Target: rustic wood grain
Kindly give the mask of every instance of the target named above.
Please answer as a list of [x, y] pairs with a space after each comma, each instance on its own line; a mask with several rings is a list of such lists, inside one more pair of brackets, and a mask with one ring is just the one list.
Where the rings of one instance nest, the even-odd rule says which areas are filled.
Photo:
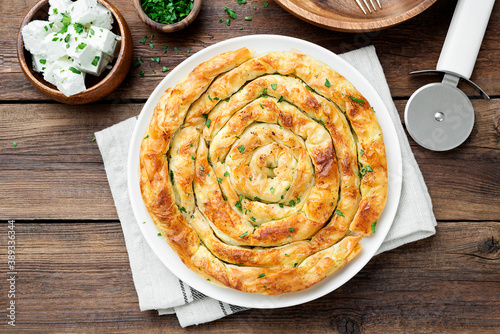
[[[133, 284], [121, 228], [118, 222], [100, 222], [73, 224], [16, 222], [17, 256], [17, 329], [21, 331], [79, 333], [100, 332], [157, 332], [180, 333], [186, 331], [208, 333], [359, 333], [423, 333], [440, 332], [461, 333], [493, 333], [500, 325], [500, 278], [497, 273], [500, 262], [500, 222], [439, 222], [435, 236], [377, 256], [353, 279], [335, 291], [317, 300], [298, 306], [273, 310], [252, 310], [233, 315], [215, 322], [183, 330], [179, 327], [175, 315], [157, 316], [154, 311], [140, 312]], [[6, 224], [0, 224], [2, 244], [6, 242]], [[6, 322], [1, 321], [0, 331], [7, 332]], [[0, 304], [5, 305], [7, 296], [1, 293]], [[3, 251], [0, 257], [1, 263], [7, 263]], [[0, 280], [0, 288], [3, 292], [5, 281]]]
[[[171, 34], [157, 33], [140, 21], [130, 0], [114, 0], [113, 3], [126, 19], [132, 32], [134, 43], [134, 56], [142, 58], [144, 62], [140, 67], [131, 69], [127, 78], [115, 93], [106, 98], [111, 101], [125, 96], [131, 99], [146, 99], [165, 75], [161, 71], [163, 66], [172, 69], [192, 54], [212, 44], [234, 37], [256, 34], [281, 34], [308, 40], [337, 53], [349, 51], [368, 45], [375, 45], [394, 97], [408, 97], [423, 84], [440, 80], [437, 76], [412, 77], [406, 74], [411, 71], [435, 68], [454, 8], [455, 0], [441, 0], [420, 15], [398, 26], [378, 32], [350, 34], [329, 31], [312, 25], [292, 16], [272, 1], [268, 1], [269, 6], [264, 8], [262, 0], [249, 0], [245, 6], [222, 0], [205, 1], [196, 20], [184, 30]], [[9, 2], [2, 0], [0, 4], [0, 22], [4, 22], [0, 47], [2, 53], [0, 57], [0, 101], [33, 100], [49, 100], [35, 90], [21, 72], [16, 55], [16, 37], [21, 20], [35, 0]], [[493, 96], [500, 96], [500, 67], [493, 65], [500, 63], [500, 44], [497, 37], [500, 32], [500, 4], [496, 4], [479, 54], [475, 69], [471, 78], [489, 94]], [[238, 18], [231, 21], [230, 27], [218, 20], [230, 18], [223, 9], [226, 5], [237, 11]], [[478, 95], [471, 88], [464, 86], [468, 95]], [[150, 61], [151, 57], [161, 56], [160, 64]], [[138, 43], [144, 36], [148, 36], [147, 44]], [[142, 69], [146, 73], [144, 78], [136, 78]], [[153, 49], [149, 46], [150, 37], [153, 32]], [[170, 46], [166, 54], [161, 48], [166, 45]], [[251, 17], [253, 21], [244, 21], [245, 16]], [[172, 47], [178, 47], [178, 51], [174, 51]]]
[[385, 0], [381, 8], [374, 2], [361, 2], [363, 9], [354, 1], [350, 0], [339, 0], [332, 2], [317, 0], [275, 0], [278, 4], [293, 15], [305, 21], [323, 28], [337, 31], [350, 32], [361, 32], [374, 31], [394, 26], [414, 17], [432, 5], [437, 0]]
[[[0, 125], [0, 211], [0, 219], [54, 219], [61, 220], [118, 219], [97, 145], [92, 139], [95, 132], [140, 113], [142, 104], [119, 100], [109, 104], [97, 104], [90, 107], [47, 104], [0, 105], [1, 120]], [[430, 192], [436, 217], [443, 220], [461, 219], [476, 220], [496, 220], [500, 218], [500, 185], [497, 178], [500, 173], [500, 98], [490, 102], [479, 100], [472, 100], [476, 113], [476, 122], [470, 138], [458, 149], [442, 153], [425, 150], [410, 140], [414, 152]], [[397, 101], [401, 119], [406, 101]], [[12, 146], [15, 140], [17, 147]]]

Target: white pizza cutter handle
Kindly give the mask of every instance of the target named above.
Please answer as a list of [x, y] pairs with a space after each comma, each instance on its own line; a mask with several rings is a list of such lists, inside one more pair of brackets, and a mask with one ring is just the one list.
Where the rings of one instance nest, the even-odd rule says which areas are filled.
[[472, 73], [482, 41], [485, 33], [495, 0], [459, 0], [454, 13], [437, 66], [437, 71], [450, 72], [458, 74], [464, 78], [469, 79]]

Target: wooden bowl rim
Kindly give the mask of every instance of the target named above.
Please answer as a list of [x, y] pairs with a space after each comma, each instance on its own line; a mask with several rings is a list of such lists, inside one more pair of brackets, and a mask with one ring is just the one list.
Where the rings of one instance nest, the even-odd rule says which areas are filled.
[[[120, 35], [122, 39], [120, 49], [114, 65], [109, 73], [100, 81], [84, 91], [74, 95], [67, 96], [58, 90], [47, 85], [46, 81], [40, 81], [32, 72], [33, 70], [31, 65], [27, 64], [24, 54], [24, 44], [22, 34], [22, 28], [30, 22], [31, 22], [35, 14], [44, 6], [48, 4], [49, 0], [40, 0], [30, 9], [23, 19], [19, 29], [17, 43], [17, 56], [22, 70], [32, 84], [40, 91], [49, 97], [59, 102], [71, 104], [84, 104], [94, 102], [108, 95], [118, 87], [125, 78], [132, 62], [133, 54], [132, 40], [129, 28], [124, 18], [115, 7], [106, 0], [96, 0], [111, 11], [120, 31]], [[126, 68], [126, 73], [122, 74], [123, 68]], [[112, 81], [117, 78], [119, 80]]]
[[[397, 25], [423, 12], [436, 2], [438, 0], [422, 0], [420, 4], [399, 15], [374, 21], [366, 22], [346, 21], [331, 19], [309, 12], [298, 6], [290, 0], [275, 0], [281, 7], [293, 15], [309, 23], [326, 29], [344, 32], [367, 32], [380, 30]], [[310, 18], [303, 15], [305, 11]]]
[[171, 24], [163, 24], [155, 21], [150, 18], [144, 11], [141, 4], [142, 0], [134, 0], [134, 6], [140, 19], [147, 25], [157, 30], [165, 33], [169, 33], [178, 31], [186, 27], [192, 23], [198, 15], [201, 8], [202, 0], [193, 0], [193, 7], [190, 13], [182, 20], [178, 22]]

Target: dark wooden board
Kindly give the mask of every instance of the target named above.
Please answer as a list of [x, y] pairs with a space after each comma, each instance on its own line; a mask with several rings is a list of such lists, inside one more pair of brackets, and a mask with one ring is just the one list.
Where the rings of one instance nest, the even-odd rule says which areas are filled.
[[[435, 236], [377, 256], [354, 278], [337, 290], [319, 299], [299, 306], [272, 310], [250, 310], [207, 324], [183, 330], [179, 326], [175, 315], [157, 316], [154, 311], [140, 312], [133, 284], [123, 237], [119, 222], [98, 222], [66, 224], [16, 222], [17, 253], [16, 258], [18, 277], [16, 281], [17, 328], [21, 331], [79, 333], [102, 332], [156, 332], [181, 333], [185, 332], [220, 333], [359, 333], [428, 333], [439, 332], [462, 333], [493, 333], [500, 327], [500, 277], [497, 272], [500, 261], [500, 222], [439, 222]], [[6, 224], [0, 224], [2, 244], [6, 241]], [[4, 320], [0, 324], [0, 332], [10, 331]], [[7, 294], [1, 293], [0, 304], [6, 305]], [[6, 255], [3, 251], [0, 256], [1, 263], [6, 263]], [[4, 291], [5, 280], [0, 280], [0, 289]]]
[[[140, 113], [143, 104], [137, 103], [112, 104], [94, 104], [92, 108], [51, 104], [23, 104], [15, 108], [10, 104], [0, 105], [0, 113], [3, 119], [0, 126], [0, 219], [55, 219], [59, 220], [118, 219], [109, 188], [99, 150], [96, 143], [92, 141], [95, 132]], [[471, 137], [460, 148], [444, 153], [438, 153], [425, 150], [411, 141], [412, 147], [429, 189], [434, 206], [437, 219], [449, 220], [457, 218], [475, 220], [497, 220], [500, 216], [500, 185], [497, 180], [500, 173], [500, 98], [492, 101], [473, 100], [477, 118]], [[402, 119], [402, 115], [406, 101], [396, 102]], [[15, 140], [17, 147], [12, 147]]]
[[[371, 44], [375, 45], [394, 97], [408, 97], [423, 84], [441, 80], [438, 76], [411, 77], [407, 74], [411, 71], [435, 68], [454, 8], [455, 0], [440, 0], [428, 10], [414, 18], [398, 26], [382, 31], [366, 33], [346, 33], [334, 32], [317, 27], [296, 18], [270, 0], [268, 8], [264, 8], [262, 0], [249, 0], [246, 5], [238, 5], [235, 1], [213, 0], [204, 2], [196, 21], [185, 29], [171, 34], [156, 33], [139, 20], [130, 0], [116, 0], [112, 2], [121, 12], [129, 24], [134, 40], [134, 56], [142, 58], [144, 62], [140, 67], [131, 69], [128, 78], [117, 91], [106, 98], [111, 101], [127, 99], [146, 99], [165, 75], [161, 72], [163, 65], [171, 69], [194, 53], [208, 46], [230, 38], [255, 34], [271, 34], [286, 35], [308, 40], [337, 53], [349, 51]], [[48, 99], [35, 90], [24, 76], [17, 62], [16, 49], [16, 39], [19, 25], [23, 16], [35, 0], [8, 2], [8, 9], [0, 11], [0, 22], [4, 22], [0, 48], [3, 52], [0, 56], [0, 101], [32, 100], [48, 101]], [[496, 40], [500, 30], [500, 5], [497, 4], [493, 11], [488, 29], [471, 79], [484, 89], [489, 95], [500, 96], [500, 67], [492, 65], [500, 63], [500, 43]], [[227, 6], [234, 9], [239, 17], [228, 26], [218, 20], [229, 18], [223, 8]], [[469, 95], [478, 95], [473, 90], [463, 85]], [[151, 58], [161, 56], [160, 64], [151, 62]], [[138, 43], [144, 36], [148, 36], [147, 44]], [[142, 69], [146, 73], [144, 78], [136, 78]], [[149, 46], [150, 37], [153, 32], [153, 49]], [[166, 54], [161, 48], [166, 45], [170, 46]], [[244, 21], [245, 16], [251, 17], [253, 21]], [[178, 51], [174, 51], [172, 47], [178, 47]]]

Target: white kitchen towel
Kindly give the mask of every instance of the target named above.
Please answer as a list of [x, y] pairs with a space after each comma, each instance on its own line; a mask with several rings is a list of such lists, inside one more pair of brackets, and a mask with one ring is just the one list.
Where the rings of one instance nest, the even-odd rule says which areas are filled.
[[[134, 117], [98, 132], [95, 135], [102, 157], [113, 197], [124, 235], [134, 282], [141, 310], [158, 310], [159, 315], [175, 313], [182, 327], [209, 322], [246, 309], [242, 307], [227, 304], [205, 296], [176, 278], [157, 258], [143, 237], [135, 219], [129, 199], [126, 168], [130, 139], [138, 117]], [[403, 165], [403, 177], [401, 198], [395, 219], [386, 239], [376, 254], [398, 247], [404, 244], [434, 235], [436, 222], [432, 209], [432, 203], [422, 176], [411, 150], [389, 90], [383, 71], [373, 45], [341, 55], [346, 60], [361, 72], [379, 93], [388, 109], [396, 128], [400, 142]]]

